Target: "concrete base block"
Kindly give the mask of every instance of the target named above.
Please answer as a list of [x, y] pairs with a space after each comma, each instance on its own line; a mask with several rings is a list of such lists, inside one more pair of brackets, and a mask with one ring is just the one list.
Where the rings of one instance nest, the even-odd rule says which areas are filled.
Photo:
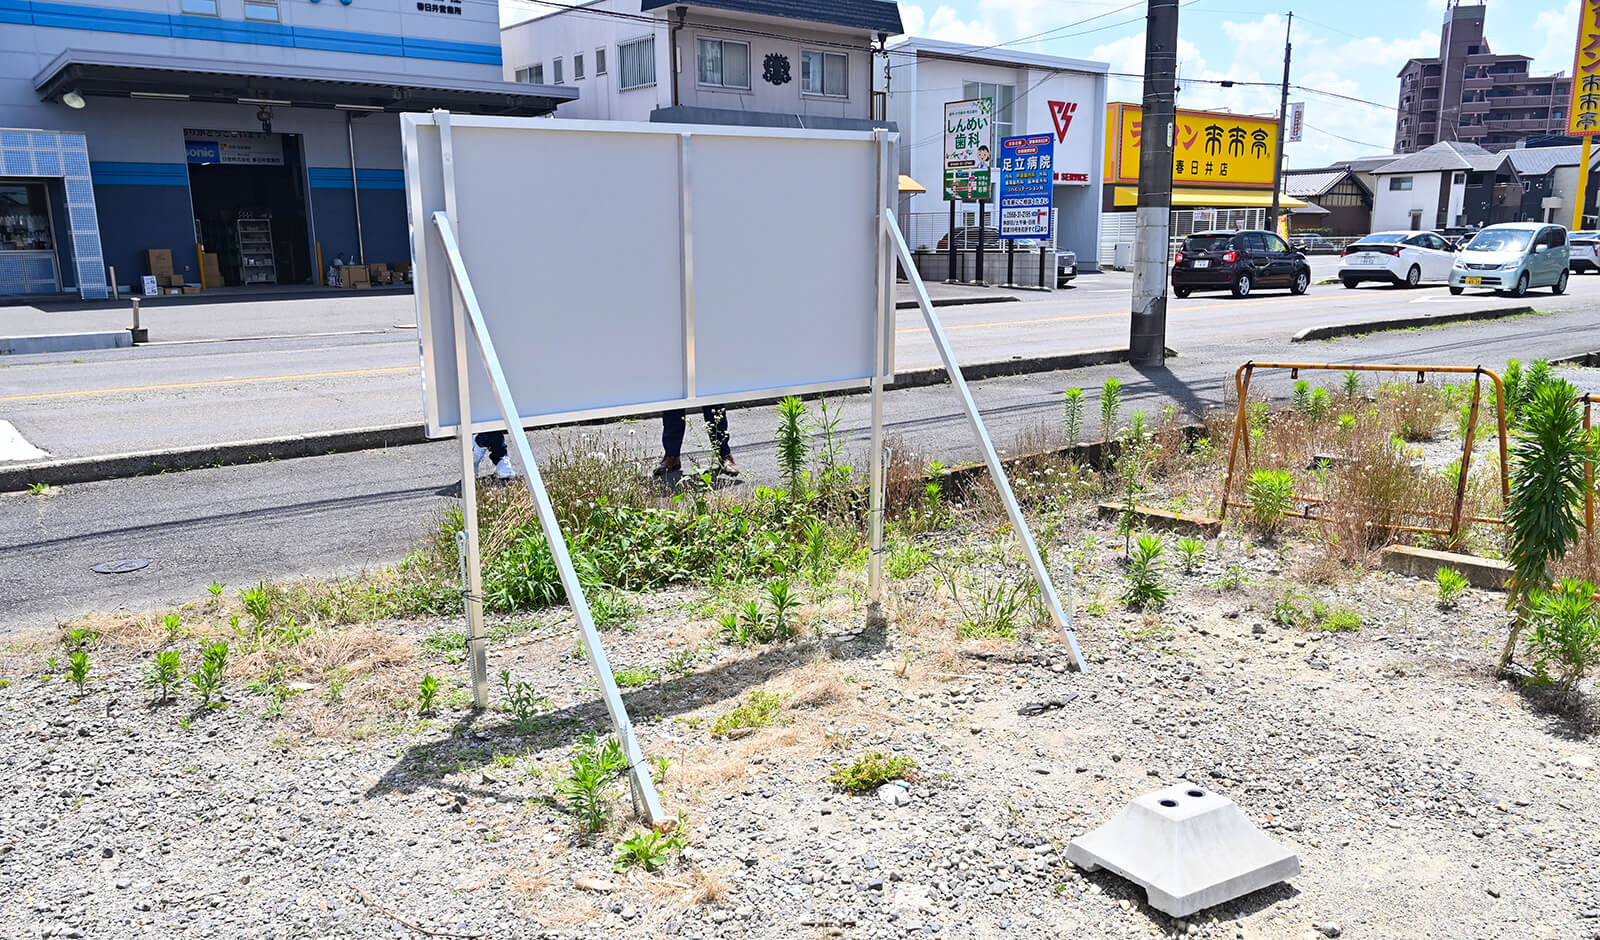
[[1145, 888], [1149, 905], [1173, 917], [1183, 917], [1293, 877], [1300, 872], [1299, 858], [1256, 828], [1232, 801], [1192, 783], [1180, 783], [1136, 798], [1108, 823], [1068, 844], [1067, 855], [1072, 864], [1090, 872], [1103, 867]]
[[120, 348], [132, 346], [133, 341], [127, 330], [119, 331], [92, 332], [6, 337], [0, 337], [0, 355], [16, 355]]
[[[1147, 527], [1182, 532], [1190, 532], [1206, 538], [1215, 537], [1221, 531], [1222, 521], [1218, 518], [1184, 514], [1145, 506], [1136, 506], [1132, 512]], [[1125, 509], [1125, 503], [1107, 502], [1098, 505], [1097, 510], [1100, 518], [1110, 520], [1120, 519]]]
[[1478, 588], [1490, 590], [1505, 590], [1513, 571], [1508, 562], [1462, 554], [1398, 545], [1385, 548], [1381, 553], [1381, 563], [1385, 569], [1410, 576], [1432, 580], [1438, 569], [1445, 567], [1454, 568], [1466, 577], [1469, 583]]

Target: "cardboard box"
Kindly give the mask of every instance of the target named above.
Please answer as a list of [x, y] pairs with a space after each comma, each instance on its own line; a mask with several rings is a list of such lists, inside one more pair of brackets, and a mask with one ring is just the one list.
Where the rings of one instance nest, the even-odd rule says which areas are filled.
[[141, 281], [141, 293], [147, 296], [154, 296], [159, 294], [160, 290], [159, 278], [155, 275], [143, 275]]
[[219, 259], [217, 253], [203, 253], [203, 260], [204, 288], [219, 288], [225, 285], [225, 281], [221, 273]]
[[183, 294], [198, 294], [202, 292], [202, 288], [198, 285], [184, 285], [181, 290]]
[[179, 274], [169, 274], [162, 281], [163, 285], [170, 287], [181, 288], [185, 286], [185, 280], [183, 275]]
[[370, 287], [370, 280], [368, 268], [363, 265], [346, 265], [337, 267], [339, 278], [339, 286], [345, 288]]
[[160, 277], [172, 274], [174, 269], [171, 249], [147, 249], [145, 253], [147, 269], [149, 273]]

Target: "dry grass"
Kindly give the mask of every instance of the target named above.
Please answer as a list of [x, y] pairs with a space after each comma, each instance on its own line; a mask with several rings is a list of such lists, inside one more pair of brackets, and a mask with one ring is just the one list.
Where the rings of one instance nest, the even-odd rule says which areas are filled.
[[725, 901], [731, 893], [732, 883], [726, 874], [720, 870], [699, 869], [694, 874], [694, 903], [701, 905], [716, 905]]

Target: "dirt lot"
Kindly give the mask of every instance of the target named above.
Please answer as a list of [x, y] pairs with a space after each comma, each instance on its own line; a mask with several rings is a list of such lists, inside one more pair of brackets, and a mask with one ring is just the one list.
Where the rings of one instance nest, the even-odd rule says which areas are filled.
[[[1175, 596], [1159, 614], [1122, 610], [1121, 538], [1081, 509], [1057, 535], [1056, 568], [1071, 560], [1087, 674], [1071, 672], [1064, 643], [1042, 626], [1017, 638], [959, 639], [962, 614], [928, 565], [905, 561], [880, 618], [868, 618], [859, 566], [801, 609], [802, 640], [747, 648], [717, 642], [716, 615], [742, 599], [735, 590], [681, 589], [638, 596], [634, 630], [607, 633], [613, 668], [654, 672], [627, 695], [645, 753], [668, 758], [662, 802], [684, 816], [690, 844], [658, 873], [612, 871], [616, 843], [634, 828], [622, 784], [612, 786], [616, 817], [604, 833], [583, 835], [556, 788], [580, 735], [608, 730], [564, 608], [503, 623], [490, 660], [543, 699], [532, 722], [466, 709], [465, 668], [445, 647], [417, 643], [450, 623], [410, 620], [375, 624], [340, 655], [349, 679], [324, 677], [289, 696], [246, 687], [238, 659], [219, 709], [200, 709], [191, 696], [155, 706], [141, 681], [153, 651], [168, 644], [159, 626], [103, 623], [83, 695], [66, 678], [59, 636], [15, 639], [0, 658], [0, 935], [7, 937], [590, 937], [616, 935], [773, 938], [858, 937], [1600, 937], [1598, 748], [1588, 718], [1557, 712], [1490, 672], [1504, 634], [1503, 595], [1470, 590], [1456, 610], [1439, 610], [1433, 585], [1382, 573], [1312, 583], [1323, 549], [1308, 532], [1271, 547], [1228, 533], [1195, 573], [1166, 572]], [[1105, 821], [1130, 798], [1184, 778], [1217, 791], [1301, 857], [1299, 877], [1177, 922], [1145, 906], [1142, 891], [1107, 873], [1081, 874], [1065, 863], [1065, 843]], [[828, 773], [871, 749], [916, 760], [915, 781], [853, 796], [831, 786]], [[781, 696], [776, 723], [730, 738], [709, 729], [754, 689]], [[1292, 607], [1358, 613], [1360, 629], [1332, 633], [1310, 613], [1288, 626], [1270, 616], [1287, 589]], [[411, 699], [425, 670], [444, 679], [437, 715], [418, 719]], [[1000, 564], [1004, 553], [968, 539], [968, 570]], [[948, 534], [925, 541], [936, 555], [962, 546]], [[222, 601], [200, 601], [182, 617], [197, 623]]]

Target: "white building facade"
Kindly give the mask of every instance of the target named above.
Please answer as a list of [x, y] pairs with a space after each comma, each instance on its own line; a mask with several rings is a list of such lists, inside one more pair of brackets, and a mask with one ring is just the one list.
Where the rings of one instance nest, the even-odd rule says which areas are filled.
[[558, 107], [557, 118], [855, 129], [871, 127], [874, 49], [901, 31], [898, 7], [892, 0], [834, 0], [821, 4], [798, 4], [767, 0], [708, 0], [686, 3], [663, 0], [597, 0], [506, 27], [502, 34], [504, 78], [513, 81], [578, 88], [579, 97]]
[[[1055, 141], [1053, 200], [1056, 213], [1055, 246], [1077, 252], [1080, 269], [1096, 270], [1100, 229], [1108, 64], [1097, 62], [916, 38], [891, 46], [886, 80], [879, 77], [880, 91], [886, 91], [886, 114], [900, 132], [900, 170], [927, 189], [902, 200], [902, 227], [912, 248], [933, 248], [948, 229], [949, 204], [943, 198], [944, 103], [988, 96], [995, 101], [995, 147], [1003, 137], [1050, 134]], [[978, 205], [971, 201], [959, 204], [957, 226], [976, 226]], [[985, 226], [995, 226], [993, 201], [987, 204]]]

